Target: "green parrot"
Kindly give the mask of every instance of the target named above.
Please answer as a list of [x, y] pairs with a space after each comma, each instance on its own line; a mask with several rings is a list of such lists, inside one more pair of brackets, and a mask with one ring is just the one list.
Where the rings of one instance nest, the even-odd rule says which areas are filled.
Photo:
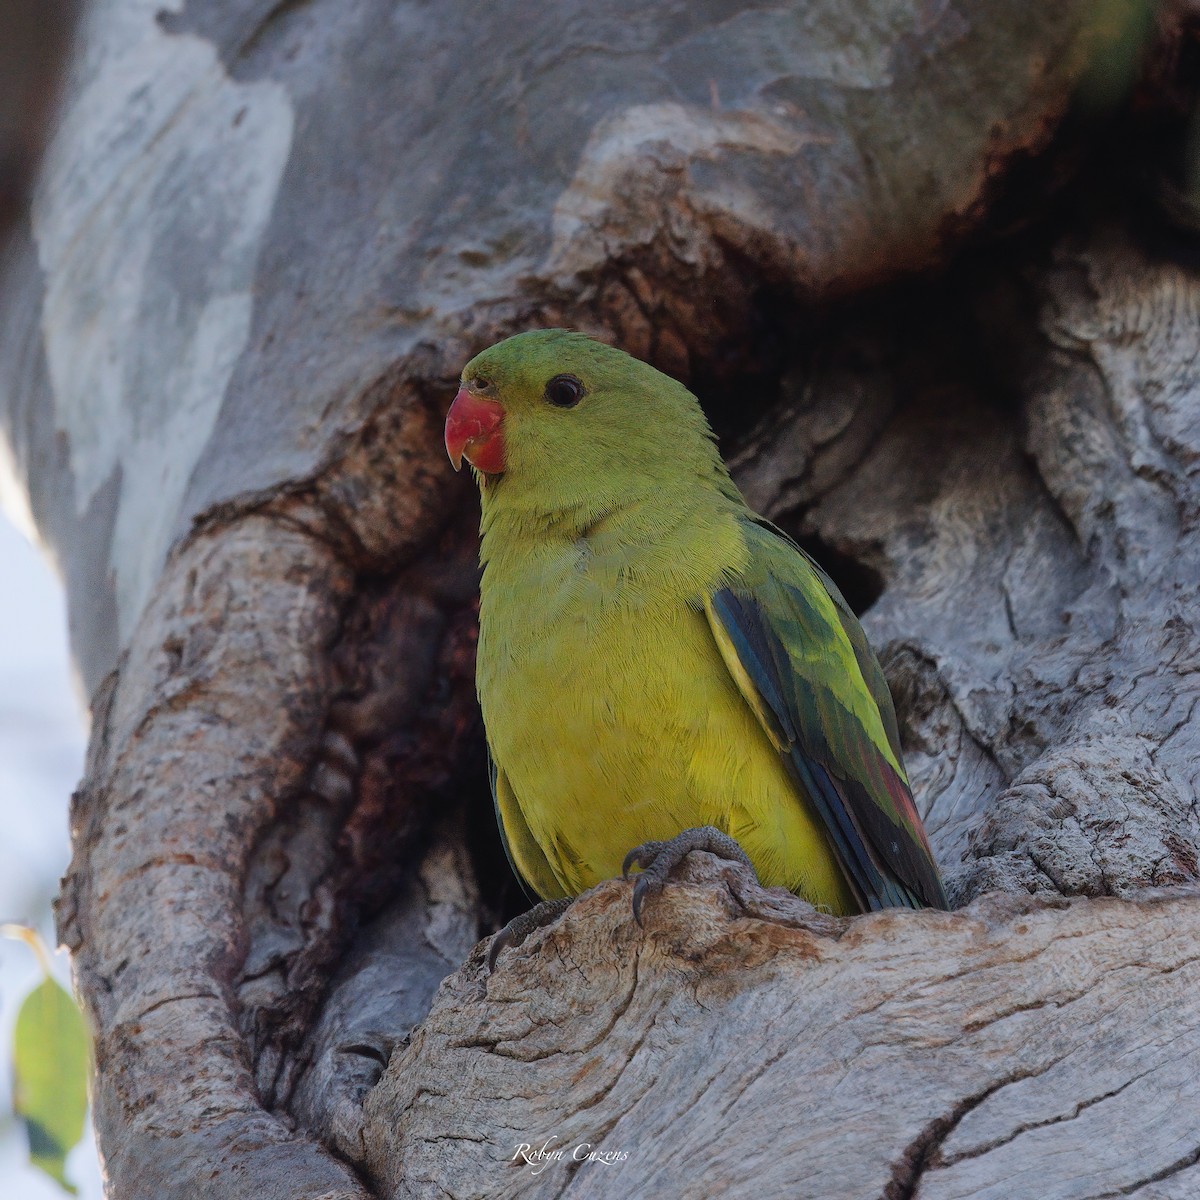
[[729, 475], [698, 401], [684, 386], [624, 352], [577, 333], [553, 329], [520, 333], [469, 361], [446, 421], [445, 444], [456, 470], [466, 458], [480, 483], [482, 573], [477, 683], [486, 731], [495, 806], [509, 860], [528, 892], [560, 911], [570, 897], [637, 864], [643, 867], [633, 907], [693, 848], [748, 859], [763, 884], [786, 887], [825, 911], [847, 914], [895, 906], [946, 908], [943, 886], [907, 782], [890, 693], [858, 621], [826, 573], [787, 536], [749, 509]]

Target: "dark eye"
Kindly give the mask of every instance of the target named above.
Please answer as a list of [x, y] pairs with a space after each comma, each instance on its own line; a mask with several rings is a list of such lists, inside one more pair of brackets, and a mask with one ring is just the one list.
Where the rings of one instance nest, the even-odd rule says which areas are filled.
[[471, 389], [477, 391], [487, 391], [491, 386], [491, 381], [484, 377], [475, 377], [470, 382]]
[[560, 375], [551, 379], [547, 384], [545, 390], [545, 396], [548, 402], [560, 408], [567, 408], [574, 407], [583, 398], [584, 390], [582, 383], [575, 377], [571, 375]]

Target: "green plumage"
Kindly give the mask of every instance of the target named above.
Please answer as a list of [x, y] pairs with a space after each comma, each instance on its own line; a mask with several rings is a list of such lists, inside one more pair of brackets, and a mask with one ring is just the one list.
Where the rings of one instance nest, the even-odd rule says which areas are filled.
[[[477, 356], [463, 372], [466, 391], [502, 406], [503, 472], [481, 477], [483, 572], [478, 673], [498, 814], [513, 866], [532, 892], [544, 898], [572, 895], [618, 872], [626, 850], [645, 840], [666, 840], [686, 828], [712, 824], [741, 842], [764, 883], [785, 886], [833, 912], [849, 912], [892, 905], [945, 905], [941, 886], [904, 774], [891, 698], [861, 627], [827, 576], [787, 538], [749, 511], [729, 477], [697, 401], [683, 386], [623, 353], [575, 334], [552, 330], [519, 335]], [[564, 375], [578, 381], [582, 399], [566, 407], [548, 382]]]

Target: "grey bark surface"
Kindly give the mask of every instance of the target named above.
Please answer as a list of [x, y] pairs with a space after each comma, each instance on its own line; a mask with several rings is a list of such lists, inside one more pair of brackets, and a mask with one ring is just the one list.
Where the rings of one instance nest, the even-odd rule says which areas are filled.
[[822, 916], [787, 892], [761, 890], [742, 867], [696, 856], [673, 891], [655, 900], [643, 931], [632, 920], [629, 884], [605, 883], [574, 905], [559, 926], [504, 954], [490, 978], [478, 953], [444, 986], [413, 1042], [395, 1057], [367, 1103], [366, 1147], [385, 1196], [654, 1196], [956, 1198], [1165, 1196], [1200, 1179], [1196, 1110], [1200, 1097], [1200, 896], [1161, 894], [1135, 901], [1061, 899], [1055, 904], [994, 894], [954, 913], [890, 911], [850, 921]]
[[[930, 283], [910, 273], [948, 267], [998, 221], [1014, 178], [1031, 205], [1070, 175], [1069, 129], [1107, 43], [1078, 4], [668, 4], [457, 5], [96, 0], [84, 16], [63, 111], [26, 225], [9, 243], [0, 274], [4, 429], [36, 519], [67, 575], [75, 649], [94, 700], [91, 758], [73, 810], [74, 857], [58, 919], [96, 1035], [95, 1119], [114, 1197], [342, 1197], [627, 1188], [633, 1178], [685, 1195], [726, 1195], [745, 1185], [729, 1147], [758, 1168], [762, 1195], [996, 1196], [1014, 1155], [1031, 1154], [1041, 1196], [1185, 1195], [1200, 1143], [1183, 1122], [1198, 1030], [1192, 980], [1197, 870], [1197, 482], [1196, 273], [1084, 205], [1062, 231]], [[606, 884], [484, 982], [470, 948], [502, 906], [474, 698], [475, 496], [445, 465], [440, 422], [462, 362], [502, 334], [549, 323], [595, 331], [691, 383], [723, 429], [745, 494], [861, 585], [866, 624], [896, 696], [911, 776], [959, 912], [833, 921], [699, 859], [643, 938], [628, 920], [625, 885]], [[629, 1162], [525, 1178], [506, 1143], [595, 1132], [629, 1139]], [[1179, 1099], [1151, 1131], [1133, 1103], [1142, 1094]], [[846, 1054], [808, 1034], [818, 1019]], [[710, 1100], [685, 1105], [703, 1077]]]
[[[849, 376], [833, 358], [740, 454], [737, 473], [752, 504], [778, 516], [803, 505], [801, 527], [877, 571], [887, 584], [864, 624], [882, 654], [902, 716], [907, 764], [952, 893], [960, 902], [994, 886], [1046, 894], [1116, 894], [1195, 878], [1198, 843], [1195, 707], [1198, 696], [1195, 602], [1200, 575], [1195, 515], [1200, 423], [1195, 352], [1196, 276], [1180, 265], [1149, 260], [1126, 236], [1104, 226], [1058, 244], [1021, 300], [1029, 325], [1011, 324], [1001, 345], [976, 347], [975, 380], [949, 368], [906, 403], [903, 362]], [[985, 336], [997, 302], [985, 294], [978, 317]]]

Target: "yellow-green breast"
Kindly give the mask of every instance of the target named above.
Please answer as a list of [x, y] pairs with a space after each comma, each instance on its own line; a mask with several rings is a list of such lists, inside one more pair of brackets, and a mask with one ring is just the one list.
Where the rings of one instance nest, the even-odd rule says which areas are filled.
[[[853, 901], [819, 823], [790, 779], [777, 752], [728, 673], [701, 601], [745, 565], [747, 550], [734, 512], [722, 509], [701, 520], [694, 516], [659, 542], [626, 536], [637, 515], [601, 522], [582, 536], [552, 533], [505, 542], [503, 527], [486, 536], [481, 606], [478, 685], [490, 750], [531, 835], [544, 854], [560, 894], [573, 895], [618, 873], [627, 850], [645, 840], [669, 838], [689, 827], [712, 824], [740, 841], [764, 884], [784, 886], [835, 912], [854, 911]], [[510, 845], [518, 832], [505, 823]]]

